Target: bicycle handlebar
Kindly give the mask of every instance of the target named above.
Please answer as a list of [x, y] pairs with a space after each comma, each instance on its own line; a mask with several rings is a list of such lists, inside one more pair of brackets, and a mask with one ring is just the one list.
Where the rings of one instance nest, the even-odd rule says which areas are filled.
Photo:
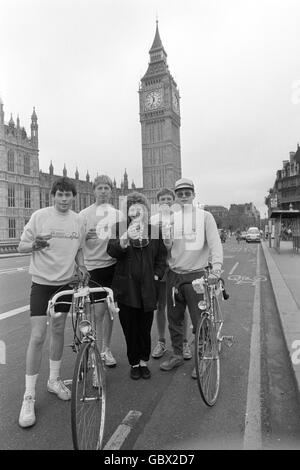
[[[51, 317], [55, 317], [59, 316], [54, 310], [55, 305], [57, 301], [60, 297], [68, 295], [72, 295], [76, 298], [83, 298], [88, 296], [89, 294], [94, 293], [106, 292], [107, 294], [106, 298], [100, 299], [107, 302], [109, 312], [112, 320], [113, 320], [113, 314], [119, 312], [119, 308], [115, 306], [113, 293], [112, 289], [105, 287], [92, 287], [86, 286], [84, 287], [79, 287], [78, 289], [74, 289], [64, 290], [57, 293], [49, 300], [48, 305], [47, 312]], [[72, 305], [72, 302], [62, 302], [68, 304]]]
[[[184, 281], [180, 283], [177, 287], [173, 286], [172, 289], [172, 294], [173, 304], [175, 307], [175, 299], [179, 300], [180, 296], [180, 288], [184, 285], [193, 285], [194, 282], [198, 280], [198, 279], [193, 280], [195, 281]], [[220, 288], [222, 292], [223, 299], [226, 300], [229, 298], [229, 294], [226, 292], [225, 287], [225, 282], [223, 278], [219, 278], [217, 282], [221, 284]], [[215, 285], [214, 284], [207, 286], [210, 287], [215, 287]], [[207, 277], [204, 282], [206, 281], [207, 283]], [[196, 290], [195, 287], [194, 290]]]

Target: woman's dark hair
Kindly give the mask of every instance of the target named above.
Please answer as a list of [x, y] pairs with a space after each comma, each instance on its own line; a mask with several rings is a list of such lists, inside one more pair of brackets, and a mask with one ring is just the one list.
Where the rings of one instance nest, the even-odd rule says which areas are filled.
[[126, 214], [128, 217], [128, 211], [131, 206], [135, 204], [139, 204], [144, 205], [148, 213], [148, 219], [149, 217], [150, 209], [148, 199], [142, 193], [136, 192], [132, 192], [127, 195], [125, 199], [125, 208], [122, 210], [126, 209]]
[[74, 197], [77, 193], [76, 187], [72, 180], [67, 177], [61, 177], [54, 181], [54, 182], [51, 189], [51, 195], [55, 196], [57, 190], [64, 192], [71, 191]]

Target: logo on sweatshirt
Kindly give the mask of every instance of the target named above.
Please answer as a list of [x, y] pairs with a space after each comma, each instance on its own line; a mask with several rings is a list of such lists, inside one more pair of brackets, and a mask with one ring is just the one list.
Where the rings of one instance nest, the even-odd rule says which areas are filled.
[[51, 235], [52, 238], [69, 239], [73, 240], [74, 239], [79, 239], [79, 233], [75, 231], [71, 232], [67, 232], [64, 230], [50, 229]]

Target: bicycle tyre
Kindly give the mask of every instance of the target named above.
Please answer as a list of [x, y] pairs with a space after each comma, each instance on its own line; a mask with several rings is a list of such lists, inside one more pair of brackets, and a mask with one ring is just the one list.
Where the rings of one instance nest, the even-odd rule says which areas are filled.
[[[95, 344], [91, 342], [83, 342], [76, 358], [72, 384], [71, 409], [71, 421], [73, 445], [75, 450], [98, 450], [102, 449], [105, 423], [106, 401], [106, 394], [105, 375], [104, 368], [100, 354]], [[94, 370], [97, 375], [99, 387], [93, 386], [93, 378]]]
[[212, 406], [216, 403], [219, 391], [220, 383], [220, 361], [217, 342], [215, 325], [212, 322], [205, 314], [198, 322], [195, 337], [195, 365], [198, 385], [201, 396], [206, 405]]

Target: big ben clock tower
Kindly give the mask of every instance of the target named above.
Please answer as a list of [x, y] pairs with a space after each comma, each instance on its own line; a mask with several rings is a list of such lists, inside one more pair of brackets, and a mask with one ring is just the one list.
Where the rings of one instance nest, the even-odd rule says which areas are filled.
[[150, 60], [147, 71], [141, 80], [139, 92], [140, 110], [140, 117], [142, 136], [143, 188], [151, 203], [156, 202], [156, 192], [163, 187], [174, 188], [175, 181], [181, 177], [180, 125], [180, 116], [179, 95], [176, 83], [169, 71], [167, 63], [167, 56], [160, 38], [157, 20], [155, 37], [150, 52]]

